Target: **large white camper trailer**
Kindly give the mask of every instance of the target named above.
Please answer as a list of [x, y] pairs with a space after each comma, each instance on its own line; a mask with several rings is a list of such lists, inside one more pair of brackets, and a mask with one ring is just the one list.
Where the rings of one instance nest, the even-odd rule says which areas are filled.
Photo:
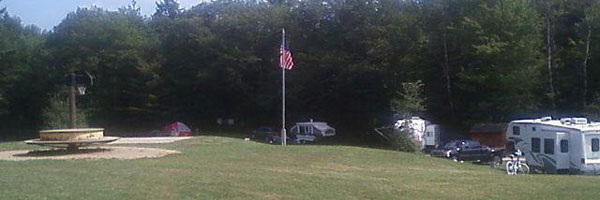
[[403, 119], [397, 120], [394, 126], [396, 129], [403, 130], [407, 130], [411, 134], [413, 138], [421, 144], [421, 149], [430, 149], [437, 148], [440, 142], [440, 130], [439, 125], [432, 124], [428, 121], [424, 120], [419, 117], [413, 117], [409, 120]]
[[508, 125], [506, 133], [508, 143], [513, 143], [514, 147], [524, 152], [527, 164], [532, 168], [550, 173], [594, 174], [600, 174], [600, 123], [595, 122], [589, 123], [586, 118], [564, 118], [557, 120], [550, 117], [546, 117], [539, 119], [533, 119], [517, 120], [513, 121]]

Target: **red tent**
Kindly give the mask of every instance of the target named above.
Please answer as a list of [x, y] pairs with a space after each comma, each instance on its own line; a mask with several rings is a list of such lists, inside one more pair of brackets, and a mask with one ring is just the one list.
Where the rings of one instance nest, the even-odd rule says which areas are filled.
[[181, 122], [172, 122], [174, 123], [169, 123], [169, 124], [165, 126], [163, 132], [165, 136], [190, 136], [191, 134], [191, 129], [185, 124]]

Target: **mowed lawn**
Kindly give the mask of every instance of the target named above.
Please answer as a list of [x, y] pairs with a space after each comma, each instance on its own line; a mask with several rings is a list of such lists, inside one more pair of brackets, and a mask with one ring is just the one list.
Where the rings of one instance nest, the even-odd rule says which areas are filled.
[[[420, 154], [410, 154], [386, 150], [344, 146], [309, 145], [284, 147], [226, 137], [200, 136], [192, 139], [169, 144], [142, 146], [178, 150], [181, 154], [154, 159], [120, 160], [48, 160], [26, 161], [0, 161], [0, 199], [347, 199], [578, 199], [598, 199], [600, 195], [600, 176], [540, 175], [507, 176], [500, 170], [492, 170], [488, 166], [468, 163], [457, 163]], [[16, 142], [0, 143], [0, 150], [30, 149], [35, 148]]]

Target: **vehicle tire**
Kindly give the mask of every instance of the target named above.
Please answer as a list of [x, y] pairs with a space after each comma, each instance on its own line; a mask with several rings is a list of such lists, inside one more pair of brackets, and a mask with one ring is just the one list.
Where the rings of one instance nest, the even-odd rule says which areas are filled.
[[265, 142], [269, 143], [273, 143], [273, 138], [272, 137], [268, 137], [268, 135], [265, 139]]
[[450, 157], [453, 161], [458, 162], [460, 162], [460, 158], [456, 155], [451, 155]]
[[516, 171], [515, 166], [516, 168], [514, 161], [511, 160], [506, 163], [506, 171], [508, 175], [512, 175], [516, 174]]
[[517, 173], [522, 174], [528, 174], [530, 173], [530, 169], [528, 165], [525, 163], [521, 163], [519, 168], [517, 169]]
[[490, 167], [494, 169], [500, 168], [500, 167], [502, 164], [502, 158], [498, 155], [494, 155], [496, 156], [493, 156], [490, 162]]

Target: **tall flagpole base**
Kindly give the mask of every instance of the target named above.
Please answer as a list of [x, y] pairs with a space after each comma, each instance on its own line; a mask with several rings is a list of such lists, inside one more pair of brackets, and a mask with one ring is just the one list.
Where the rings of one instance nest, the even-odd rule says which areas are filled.
[[282, 140], [281, 142], [282, 146], [286, 146], [286, 140], [287, 142], [286, 134], [286, 130], [284, 127], [281, 131], [281, 136]]

